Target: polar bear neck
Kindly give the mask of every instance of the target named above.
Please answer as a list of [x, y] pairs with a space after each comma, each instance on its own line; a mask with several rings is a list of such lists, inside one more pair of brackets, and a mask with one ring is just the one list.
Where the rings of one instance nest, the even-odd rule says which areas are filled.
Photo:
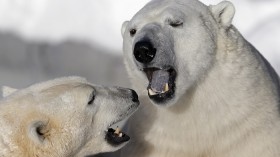
[[[216, 63], [206, 76], [201, 80], [197, 84], [194, 88], [190, 90], [187, 94], [192, 93], [192, 104], [196, 101], [197, 96], [198, 102], [192, 105], [203, 104], [200, 97], [209, 97], [204, 103], [206, 106], [208, 100], [216, 101], [211, 105], [219, 105], [218, 108], [228, 105], [229, 109], [235, 110], [239, 107], [253, 107], [256, 109], [260, 109], [266, 104], [270, 106], [270, 109], [275, 110], [271, 112], [278, 114], [279, 108], [278, 109], [280, 92], [279, 83], [279, 78], [274, 70], [255, 48], [247, 41], [241, 35], [238, 30], [233, 27], [226, 31], [222, 30], [218, 38]], [[180, 101], [188, 102], [185, 99]], [[187, 100], [190, 96], [186, 96]]]
[[[222, 30], [218, 36], [217, 52], [215, 64], [201, 80], [197, 81], [196, 85], [188, 91], [178, 103], [173, 106], [176, 108], [178, 104], [184, 104], [185, 107], [187, 103], [193, 103], [197, 95], [201, 95], [196, 99], [201, 99], [201, 97], [209, 96], [209, 100], [217, 97], [216, 104], [228, 104], [226, 102], [233, 97], [238, 100], [238, 104], [254, 104], [254, 105], [266, 103], [276, 106], [279, 105], [279, 94], [280, 96], [279, 78], [275, 71], [259, 52], [247, 41], [242, 36], [233, 26], [227, 31]], [[249, 101], [260, 101], [262, 103], [254, 103]], [[262, 99], [265, 97], [267, 98], [266, 102]], [[232, 101], [233, 103], [227, 105], [232, 105], [237, 101]], [[187, 104], [187, 106], [191, 106], [191, 104]]]
[[[262, 88], [267, 88], [267, 90], [273, 90], [278, 98], [280, 91], [279, 82], [279, 78], [276, 72], [263, 56], [259, 53], [257, 49], [250, 44], [239, 32], [233, 25], [229, 30], [224, 31], [224, 30], [220, 31], [221, 35], [218, 37], [218, 41], [217, 50], [218, 50], [216, 60], [217, 58], [217, 66], [221, 73], [223, 73], [225, 77], [222, 79], [229, 78], [233, 81], [242, 80], [243, 87], [245, 82], [250, 83], [254, 83], [258, 82], [258, 86], [262, 86]], [[256, 86], [248, 83], [248, 89]]]
[[1, 127], [0, 140], [0, 155], [1, 157], [4, 156], [11, 156], [15, 155], [12, 153], [17, 149], [19, 148], [11, 141], [12, 131], [11, 132], [12, 128], [6, 123], [8, 122], [5, 122], [3, 117], [4, 116], [0, 115], [0, 126], [4, 126], [6, 127]]
[[[221, 32], [220, 39], [218, 37], [218, 46], [217, 59], [216, 63], [203, 80], [197, 83], [195, 87], [186, 93], [185, 97], [179, 101], [178, 106], [182, 104], [185, 108], [174, 106], [173, 112], [176, 113], [176, 116], [182, 114], [181, 124], [187, 128], [204, 128], [204, 130], [189, 130], [193, 135], [197, 135], [197, 146], [202, 145], [201, 141], [211, 141], [216, 139], [215, 134], [220, 131], [226, 130], [230, 133], [233, 125], [239, 127], [236, 131], [240, 134], [232, 133], [236, 136], [228, 139], [230, 141], [224, 141], [231, 143], [233, 139], [244, 137], [249, 131], [257, 131], [264, 124], [268, 122], [275, 123], [270, 121], [273, 119], [279, 119], [279, 97], [280, 93], [279, 86], [279, 78], [273, 69], [255, 48], [243, 38], [241, 34], [233, 27], [226, 32]], [[186, 120], [186, 114], [191, 121]]]

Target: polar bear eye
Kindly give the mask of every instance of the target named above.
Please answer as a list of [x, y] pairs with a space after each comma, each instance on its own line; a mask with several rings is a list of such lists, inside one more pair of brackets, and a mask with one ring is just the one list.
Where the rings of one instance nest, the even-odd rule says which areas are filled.
[[170, 20], [169, 25], [173, 27], [178, 27], [183, 25], [183, 22], [181, 21], [171, 21]]
[[136, 29], [131, 29], [130, 32], [131, 37], [132, 36], [136, 34]]
[[95, 99], [95, 92], [94, 91], [90, 94], [88, 104], [89, 105], [93, 104], [93, 102]]

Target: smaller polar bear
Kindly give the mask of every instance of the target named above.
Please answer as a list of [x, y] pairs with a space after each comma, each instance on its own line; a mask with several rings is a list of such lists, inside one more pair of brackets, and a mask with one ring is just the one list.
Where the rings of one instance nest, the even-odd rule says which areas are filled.
[[0, 157], [80, 157], [92, 154], [96, 154], [102, 152], [114, 151], [125, 145], [129, 141], [129, 136], [119, 131], [119, 129], [107, 129], [112, 125], [121, 120], [131, 115], [137, 108], [139, 104], [137, 95], [133, 90], [115, 87], [113, 88], [97, 86], [91, 84], [84, 79], [79, 77], [65, 77], [37, 84], [21, 90], [15, 90], [7, 87], [3, 88], [3, 94], [4, 98], [0, 103]]
[[216, 5], [207, 6], [197, 0], [152, 0], [134, 16], [131, 20], [124, 23], [122, 28], [124, 61], [134, 89], [138, 92], [142, 104], [138, 111], [128, 121], [128, 132], [133, 138], [129, 144], [121, 150], [122, 157], [280, 157], [280, 91], [279, 78], [272, 67], [262, 56], [240, 33], [232, 24], [235, 8], [231, 2], [224, 1]]

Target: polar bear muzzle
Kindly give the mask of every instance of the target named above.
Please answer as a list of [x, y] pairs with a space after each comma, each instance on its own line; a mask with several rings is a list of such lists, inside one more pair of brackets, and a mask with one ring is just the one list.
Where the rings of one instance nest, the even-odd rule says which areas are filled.
[[[144, 75], [146, 75], [149, 82], [147, 87], [148, 95], [151, 100], [155, 105], [167, 106], [171, 105], [168, 103], [174, 98], [175, 94], [175, 83], [177, 71], [176, 55], [175, 54], [173, 38], [168, 37], [170, 31], [166, 31], [166, 28], [162, 25], [156, 22], [152, 22], [145, 25], [139, 29], [135, 35], [130, 39], [133, 39], [132, 43], [132, 47], [129, 47], [129, 51], [132, 52], [133, 58], [134, 63], [140, 71], [142, 71]], [[128, 26], [128, 28], [135, 28], [132, 26]]]

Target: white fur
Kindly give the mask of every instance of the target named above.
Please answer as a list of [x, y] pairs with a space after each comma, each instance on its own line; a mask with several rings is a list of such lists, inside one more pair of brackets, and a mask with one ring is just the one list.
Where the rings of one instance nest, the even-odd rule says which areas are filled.
[[[273, 69], [255, 48], [243, 38], [241, 34], [231, 24], [234, 13], [234, 6], [229, 2], [222, 2], [217, 5], [208, 7], [195, 0], [153, 0], [137, 13], [122, 29], [124, 40], [124, 60], [133, 86], [141, 96], [142, 107], [130, 120], [128, 124], [130, 133], [134, 140], [122, 150], [122, 157], [232, 157], [273, 157], [280, 156], [280, 95], [279, 78]], [[139, 71], [133, 58], [133, 44], [142, 32], [142, 28], [149, 26], [160, 26], [163, 33], [172, 35], [162, 36], [174, 42], [174, 57], [176, 61], [178, 75], [176, 81], [176, 88], [175, 97], [165, 108], [152, 102], [148, 99], [146, 88], [149, 83], [144, 73]], [[171, 28], [164, 23], [165, 19], [171, 15], [184, 20], [183, 28]], [[133, 28], [138, 30], [134, 37], [130, 36], [128, 31]]]
[[16, 91], [17, 91], [17, 89], [7, 86], [3, 86], [2, 89], [2, 96], [5, 97], [9, 95], [10, 95]]
[[[131, 96], [131, 90], [115, 87], [104, 87], [94, 85], [86, 81], [86, 79], [78, 77], [65, 77], [36, 84], [24, 89], [17, 90], [5, 87], [3, 92], [6, 97], [0, 102], [0, 157], [14, 156], [27, 157], [66, 157], [73, 156], [81, 157], [86, 155], [95, 154], [102, 152], [114, 151], [125, 145], [125, 143], [118, 146], [109, 145], [105, 138], [105, 132], [110, 125], [128, 116], [136, 109], [138, 104], [132, 101]], [[93, 94], [95, 98], [92, 104], [88, 104], [92, 97]], [[39, 129], [43, 135], [39, 135], [37, 131]]]

